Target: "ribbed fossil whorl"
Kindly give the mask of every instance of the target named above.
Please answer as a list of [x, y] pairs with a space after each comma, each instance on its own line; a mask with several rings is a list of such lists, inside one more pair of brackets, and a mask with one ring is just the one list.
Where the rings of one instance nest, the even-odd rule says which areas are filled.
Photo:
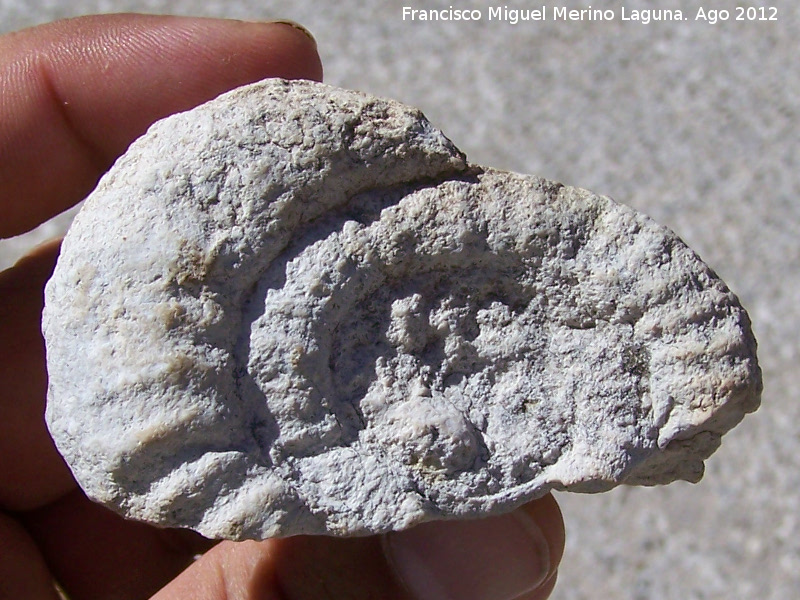
[[87, 201], [63, 244], [56, 272], [47, 287], [44, 320], [50, 382], [46, 419], [57, 445], [88, 495], [130, 517], [163, 525], [193, 527], [207, 536], [239, 539], [303, 533], [362, 534], [406, 527], [423, 520], [504, 512], [553, 488], [600, 492], [622, 482], [648, 484], [700, 479], [704, 459], [717, 447], [721, 435], [758, 406], [761, 383], [748, 316], [725, 285], [672, 232], [608, 198], [543, 180], [469, 165], [460, 151], [414, 108], [317, 83], [268, 80], [235, 91], [154, 125], [114, 166]]

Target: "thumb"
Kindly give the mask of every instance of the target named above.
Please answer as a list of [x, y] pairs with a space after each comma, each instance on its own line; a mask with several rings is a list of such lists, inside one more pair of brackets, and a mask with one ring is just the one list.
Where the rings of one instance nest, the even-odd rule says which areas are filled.
[[549, 596], [555, 584], [556, 571], [564, 549], [564, 524], [558, 507], [551, 494], [507, 514], [483, 519], [427, 523], [406, 531], [389, 534], [386, 538], [387, 555], [397, 574], [414, 600], [543, 600]]
[[430, 522], [406, 531], [365, 538], [339, 538], [303, 536], [260, 542], [224, 542], [215, 547], [155, 596], [153, 600], [329, 600], [346, 598], [356, 600], [378, 598], [389, 600], [545, 600], [555, 586], [555, 576], [564, 548], [563, 520], [555, 500], [549, 495], [506, 515], [469, 521]]

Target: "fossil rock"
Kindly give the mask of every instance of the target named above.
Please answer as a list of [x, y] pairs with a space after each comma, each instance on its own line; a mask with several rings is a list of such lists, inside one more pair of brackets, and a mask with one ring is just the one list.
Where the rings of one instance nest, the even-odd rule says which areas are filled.
[[720, 436], [758, 406], [761, 384], [749, 319], [733, 294], [672, 232], [609, 198], [544, 180], [471, 165], [415, 108], [315, 83], [274, 80], [251, 85], [154, 125], [105, 176], [75, 221], [47, 290], [44, 322], [50, 379], [46, 419], [57, 445], [88, 495], [130, 517], [167, 526], [189, 526], [211, 537], [241, 539], [307, 533], [354, 535], [404, 528], [428, 519], [476, 516], [510, 509], [553, 488], [596, 493], [622, 483], [646, 485], [701, 478], [704, 459], [718, 447]]

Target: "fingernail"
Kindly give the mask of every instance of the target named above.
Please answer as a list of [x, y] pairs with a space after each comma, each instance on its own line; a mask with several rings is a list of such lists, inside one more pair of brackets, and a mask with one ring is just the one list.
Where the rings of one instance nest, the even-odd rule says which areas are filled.
[[505, 515], [476, 520], [425, 523], [409, 530], [387, 534], [384, 539], [384, 551], [397, 576], [416, 600], [514, 600], [538, 588], [547, 578], [550, 566], [549, 550], [545, 536], [534, 520], [524, 511], [518, 510]]
[[298, 30], [303, 33], [313, 42], [316, 48], [317, 43], [315, 38], [311, 32], [306, 28], [302, 25], [294, 21], [287, 19], [279, 19], [270, 21], [270, 23], [281, 24], [288, 25]]

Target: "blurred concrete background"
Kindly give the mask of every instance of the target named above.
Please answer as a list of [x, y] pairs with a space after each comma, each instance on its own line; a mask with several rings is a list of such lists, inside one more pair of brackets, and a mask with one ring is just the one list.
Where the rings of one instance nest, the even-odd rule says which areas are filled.
[[[419, 107], [476, 163], [544, 176], [604, 193], [645, 212], [675, 230], [723, 277], [749, 310], [759, 342], [765, 385], [762, 409], [725, 437], [722, 448], [709, 460], [705, 479], [699, 485], [677, 484], [657, 489], [622, 489], [596, 496], [559, 494], [568, 527], [568, 544], [555, 599], [758, 599], [783, 600], [800, 597], [800, 421], [798, 347], [800, 328], [800, 159], [797, 124], [800, 113], [800, 4], [776, 0], [777, 21], [735, 22], [736, 6], [767, 6], [754, 3], [715, 1], [713, 8], [730, 10], [730, 20], [713, 24], [693, 20], [701, 3], [679, 0], [661, 2], [594, 0], [591, 7], [616, 11], [615, 21], [511, 23], [487, 20], [490, 2], [444, 0], [322, 3], [309, 0], [0, 0], [0, 30], [8, 31], [64, 17], [101, 12], [136, 11], [254, 19], [291, 18], [308, 26], [317, 38], [329, 83], [395, 98]], [[402, 5], [414, 8], [474, 8], [482, 11], [483, 20], [471, 23], [402, 21]], [[0, 267], [6, 267], [25, 248], [64, 229], [69, 217], [63, 217], [37, 233], [0, 244]], [[687, 21], [641, 23], [619, 19], [623, 5], [628, 13], [646, 7], [684, 11]], [[587, 4], [554, 2], [546, 7], [586, 8]], [[509, 3], [508, 8], [536, 8], [543, 3]]]

